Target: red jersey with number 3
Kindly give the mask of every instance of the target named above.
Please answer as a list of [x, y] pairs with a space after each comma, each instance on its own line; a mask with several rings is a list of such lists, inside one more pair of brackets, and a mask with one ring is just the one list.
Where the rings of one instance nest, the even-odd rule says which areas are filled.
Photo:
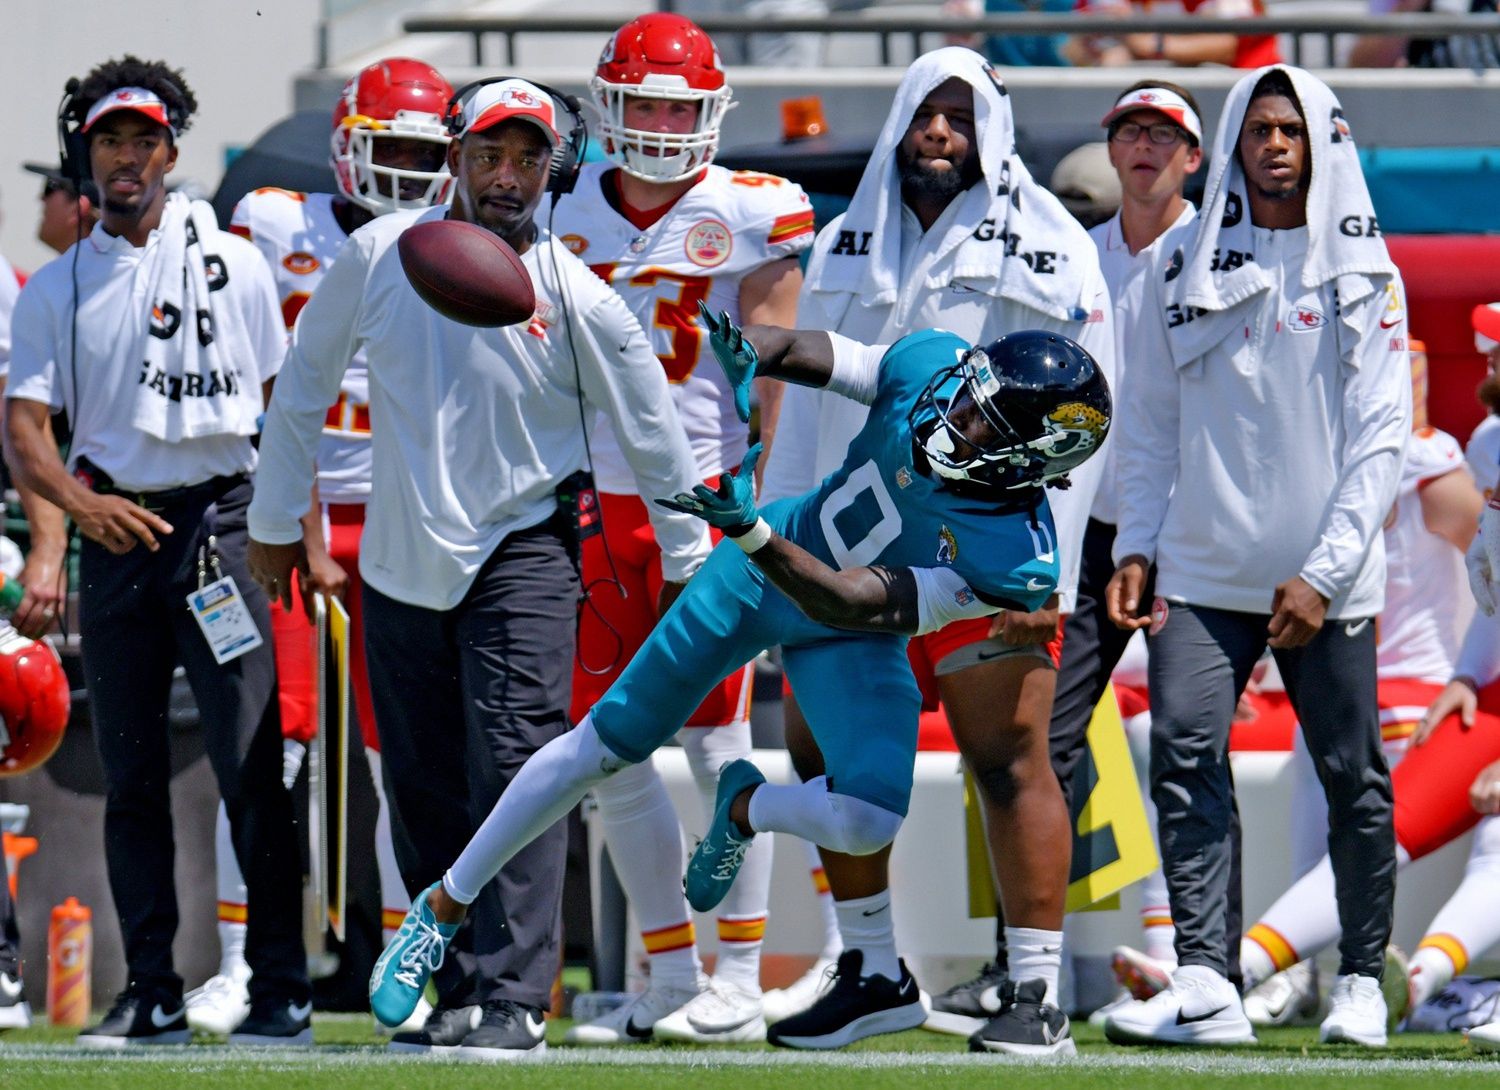
[[[617, 184], [613, 164], [595, 163], [584, 166], [574, 193], [558, 202], [552, 224], [553, 233], [621, 295], [650, 337], [664, 368], [702, 476], [707, 479], [739, 464], [747, 447], [747, 429], [735, 413], [732, 394], [697, 317], [700, 300], [715, 312], [726, 311], [738, 322], [741, 281], [760, 267], [807, 250], [814, 238], [813, 211], [800, 185], [772, 175], [708, 166], [700, 180], [651, 225], [638, 229], [608, 198]], [[590, 434], [597, 488], [613, 494], [637, 494], [633, 477], [608, 424], [600, 420]]]
[[[276, 188], [262, 188], [245, 195], [235, 207], [229, 229], [254, 243], [271, 266], [288, 331], [349, 238], [333, 213], [334, 195], [323, 193], [302, 193]], [[368, 501], [372, 467], [367, 364], [362, 350], [351, 362], [341, 382], [339, 401], [328, 410], [317, 454], [319, 496], [326, 503], [364, 503]]]

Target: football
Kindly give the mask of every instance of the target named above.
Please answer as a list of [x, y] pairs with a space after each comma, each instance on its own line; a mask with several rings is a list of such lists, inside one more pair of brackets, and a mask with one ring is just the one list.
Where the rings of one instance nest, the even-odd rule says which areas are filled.
[[535, 313], [536, 299], [531, 279], [519, 256], [505, 241], [483, 227], [460, 220], [444, 219], [421, 222], [401, 233], [397, 248], [404, 273], [420, 298], [439, 313], [456, 322], [479, 327], [502, 327], [528, 320]]

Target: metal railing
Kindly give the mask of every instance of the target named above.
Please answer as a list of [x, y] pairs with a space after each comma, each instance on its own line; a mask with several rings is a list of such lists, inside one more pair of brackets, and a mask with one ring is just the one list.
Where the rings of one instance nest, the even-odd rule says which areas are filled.
[[[922, 36], [977, 33], [998, 37], [1076, 35], [1115, 37], [1132, 33], [1189, 34], [1239, 32], [1290, 36], [1292, 64], [1301, 64], [1303, 37], [1324, 38], [1331, 57], [1335, 35], [1376, 35], [1424, 40], [1500, 35], [1500, 14], [1442, 15], [1419, 13], [1338, 16], [1325, 14], [1281, 15], [1231, 22], [1180, 14], [1130, 17], [1071, 14], [1016, 13], [963, 20], [935, 16], [835, 15], [818, 18], [758, 18], [736, 15], [704, 15], [694, 20], [713, 36], [779, 33], [864, 34], [879, 36], [881, 64], [894, 64], [892, 42], [909, 36], [913, 55], [922, 52]], [[507, 17], [460, 15], [410, 17], [401, 24], [407, 33], [460, 33], [472, 36], [474, 66], [485, 66], [483, 43], [486, 36], [497, 35], [503, 44], [502, 66], [514, 63], [517, 37], [524, 34], [579, 34], [603, 37], [620, 27], [618, 16], [542, 16]]]

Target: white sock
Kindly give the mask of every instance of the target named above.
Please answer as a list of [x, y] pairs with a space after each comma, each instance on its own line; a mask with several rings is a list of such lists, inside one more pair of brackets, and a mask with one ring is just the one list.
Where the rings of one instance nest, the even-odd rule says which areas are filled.
[[250, 974], [244, 955], [247, 928], [247, 891], [234, 848], [225, 806], [221, 801], [217, 812], [215, 832], [215, 850], [218, 930], [221, 954], [218, 974], [247, 980]]
[[599, 808], [611, 861], [636, 915], [649, 961], [652, 982], [684, 987], [694, 987], [701, 970], [690, 911], [683, 894], [682, 883], [685, 861], [682, 832], [676, 811], [651, 760], [624, 769], [598, 783], [592, 791]]
[[1240, 950], [1240, 963], [1244, 989], [1248, 991], [1279, 971], [1268, 950], [1248, 935], [1241, 939]]
[[444, 890], [460, 904], [472, 904], [481, 890], [515, 854], [567, 814], [597, 782], [631, 764], [608, 749], [596, 732], [588, 715], [575, 729], [548, 742], [524, 763], [478, 830], [443, 877]]
[[1058, 1001], [1058, 986], [1063, 936], [1061, 931], [1034, 928], [1014, 927], [1007, 925], [1004, 929], [1009, 965], [1009, 978], [1018, 983], [1039, 979], [1046, 983], [1045, 1002], [1056, 1006]]
[[366, 746], [365, 751], [372, 779], [377, 806], [377, 816], [374, 831], [374, 840], [382, 908], [382, 938], [386, 945], [394, 938], [403, 921], [410, 904], [394, 853], [389, 805], [383, 783], [381, 758], [378, 750]]
[[900, 815], [860, 799], [830, 792], [825, 777], [817, 777], [801, 784], [785, 786], [766, 783], [759, 786], [750, 797], [749, 808], [750, 827], [758, 832], [772, 831], [790, 833], [837, 851], [856, 855], [871, 854], [893, 841], [902, 821]]
[[1408, 976], [1411, 995], [1411, 1007], [1415, 1009], [1447, 986], [1456, 974], [1460, 963], [1467, 965], [1467, 953], [1449, 935], [1430, 933], [1425, 937], [1408, 962]]
[[889, 889], [870, 896], [834, 902], [845, 950], [859, 950], [863, 955], [861, 976], [879, 975], [893, 981], [900, 981], [900, 970], [895, 942]]
[[843, 949], [843, 942], [839, 931], [835, 903], [817, 846], [810, 841], [802, 840], [802, 844], [808, 858], [811, 879], [818, 902], [818, 910], [823, 929], [823, 944], [818, 956], [822, 959], [836, 960]]
[[1471, 958], [1484, 955], [1500, 938], [1500, 862], [1500, 819], [1488, 816], [1476, 826], [1463, 880], [1432, 921], [1412, 958], [1413, 986], [1426, 993], [1421, 998], [1429, 998], [1467, 968]]
[[[767, 917], [773, 857], [773, 839], [767, 835], [755, 838], [745, 855], [739, 873], [716, 913], [719, 951], [713, 975], [753, 994], [760, 994], [760, 963]], [[750, 757], [752, 746], [748, 720], [715, 727], [687, 727], [678, 732], [677, 739], [682, 745], [699, 792], [703, 810], [703, 826], [706, 830], [716, 804], [719, 770], [732, 760]]]

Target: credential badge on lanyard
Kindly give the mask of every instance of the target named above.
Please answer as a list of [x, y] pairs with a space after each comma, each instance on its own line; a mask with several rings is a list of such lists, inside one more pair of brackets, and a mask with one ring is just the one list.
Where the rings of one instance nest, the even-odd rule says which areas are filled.
[[[210, 534], [205, 545], [199, 547], [197, 564], [198, 588], [186, 596], [187, 604], [219, 664], [224, 664], [260, 646], [264, 639], [255, 624], [233, 577], [224, 575], [221, 569], [216, 537]], [[216, 579], [208, 582], [208, 569], [211, 564]]]

